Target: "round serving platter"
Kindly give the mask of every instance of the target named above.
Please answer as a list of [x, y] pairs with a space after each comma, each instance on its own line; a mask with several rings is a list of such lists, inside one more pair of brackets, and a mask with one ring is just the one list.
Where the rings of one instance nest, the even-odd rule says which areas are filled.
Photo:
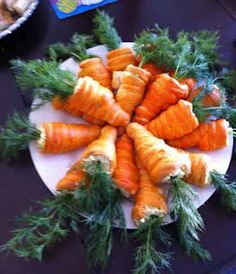
[[[44, 183], [53, 194], [56, 194], [56, 184], [65, 174], [68, 169], [71, 165], [79, 160], [80, 156], [84, 149], [58, 155], [53, 155], [40, 153], [33, 141], [29, 147], [33, 163], [40, 177]], [[57, 121], [69, 123], [77, 123], [88, 124], [80, 118], [71, 116], [65, 112], [53, 109], [50, 103], [48, 103], [40, 107], [30, 113], [30, 119], [34, 124], [39, 125], [45, 122], [50, 122]], [[212, 158], [216, 170], [217, 170], [221, 173], [226, 173], [230, 163], [233, 149], [233, 135], [229, 133], [229, 145], [222, 149], [205, 153]], [[199, 197], [193, 202], [197, 209], [204, 204], [211, 196], [216, 189], [211, 185], [204, 189], [193, 186]], [[122, 205], [125, 214], [127, 229], [135, 229], [136, 227], [131, 217], [131, 212], [133, 205], [132, 201], [124, 198]], [[72, 71], [73, 73], [77, 73], [79, 69], [79, 64], [75, 62], [72, 57], [64, 62], [61, 66], [62, 69], [66, 69]], [[92, 48], [87, 51], [90, 53], [99, 56], [106, 62], [106, 55], [107, 51], [106, 47], [101, 45]], [[164, 220], [165, 224], [173, 222], [170, 216], [166, 216]], [[122, 43], [122, 47], [132, 47], [133, 43], [128, 42]], [[191, 151], [200, 152], [198, 149], [191, 149]], [[32, 104], [38, 104], [37, 99]]]

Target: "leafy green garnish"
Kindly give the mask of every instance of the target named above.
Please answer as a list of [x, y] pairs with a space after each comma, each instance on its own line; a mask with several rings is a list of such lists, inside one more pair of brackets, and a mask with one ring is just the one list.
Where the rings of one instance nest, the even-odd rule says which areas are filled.
[[121, 207], [121, 194], [115, 187], [110, 174], [103, 170], [101, 162], [99, 160], [95, 160], [90, 163], [86, 162], [84, 168], [87, 173], [88, 179], [90, 183], [89, 186], [84, 186], [77, 191], [76, 197], [80, 202], [80, 209], [89, 214], [89, 215], [86, 219], [86, 223], [89, 228], [85, 236], [85, 251], [89, 265], [94, 266], [105, 267], [112, 251], [112, 241], [113, 225], [119, 225], [122, 229], [125, 235], [126, 231], [125, 228], [126, 228], [123, 210]]
[[227, 179], [225, 175], [221, 174], [216, 171], [211, 171], [210, 174], [213, 183], [215, 187], [219, 192], [221, 196], [221, 204], [229, 211], [236, 211], [236, 182], [231, 182]]
[[167, 71], [175, 71], [174, 76], [179, 79], [187, 77], [193, 77], [197, 79], [203, 78], [207, 78], [213, 68], [220, 62], [217, 51], [218, 47], [217, 43], [218, 41], [218, 34], [205, 31], [195, 33], [179, 32], [175, 40], [171, 39], [169, 33], [168, 29], [162, 29], [157, 25], [152, 29], [148, 29], [144, 31], [138, 36], [136, 36], [134, 48], [137, 55], [141, 57], [141, 66], [145, 63], [151, 62]]
[[122, 42], [120, 37], [117, 32], [117, 31], [114, 27], [114, 18], [110, 17], [108, 14], [103, 11], [98, 10], [94, 18], [94, 33], [98, 40], [101, 44], [105, 44], [108, 48], [110, 50], [116, 49], [120, 47], [121, 42]]
[[137, 55], [141, 56], [141, 62], [140, 66], [144, 65], [143, 64], [151, 62], [157, 65], [157, 66], [166, 68], [168, 70], [173, 69], [175, 65], [174, 46], [174, 42], [169, 36], [169, 32], [168, 28], [164, 29], [159, 28], [156, 24], [153, 29], [149, 29], [142, 31], [139, 35], [135, 37], [134, 49]]
[[192, 45], [193, 43], [193, 47], [197, 52], [205, 57], [209, 66], [211, 70], [214, 70], [216, 65], [218, 65], [222, 63], [218, 52], [219, 46], [219, 34], [216, 30], [216, 32], [206, 31], [208, 30], [205, 30], [197, 32], [191, 34], [193, 40]]
[[76, 76], [71, 72], [66, 70], [62, 70], [59, 68], [59, 64], [55, 61], [35, 60], [24, 62], [20, 60], [11, 61], [13, 71], [14, 71], [17, 83], [23, 90], [33, 89], [35, 98], [39, 98], [44, 102], [51, 101], [55, 96], [59, 96], [60, 98], [65, 99], [73, 94], [74, 88], [76, 84]]
[[21, 114], [15, 111], [12, 116], [7, 118], [6, 124], [5, 128], [0, 128], [0, 150], [1, 158], [9, 160], [9, 159], [13, 159], [17, 158], [20, 151], [27, 149], [29, 143], [36, 140], [40, 138], [41, 132], [37, 129], [35, 125], [30, 122], [25, 114]]
[[170, 271], [171, 254], [157, 251], [155, 247], [157, 241], [161, 241], [165, 245], [170, 245], [170, 236], [160, 227], [163, 223], [161, 216], [152, 216], [144, 223], [140, 223], [137, 229], [134, 231], [133, 236], [137, 242], [138, 246], [135, 251], [134, 258], [134, 268], [132, 272], [134, 274], [158, 273], [161, 269], [169, 269]]
[[77, 232], [79, 231], [78, 224], [79, 220], [78, 209], [78, 204], [71, 193], [62, 193], [56, 197], [38, 202], [38, 203], [41, 208], [35, 212], [28, 212], [17, 218], [16, 220], [20, 225], [20, 227], [12, 231], [13, 236], [6, 244], [1, 247], [1, 251], [10, 251], [15, 253], [19, 257], [30, 259], [35, 259], [42, 260], [43, 252], [55, 243], [60, 241], [68, 235], [69, 230], [68, 225]]
[[177, 177], [171, 179], [171, 183], [170, 195], [172, 199], [171, 201], [170, 212], [172, 219], [176, 220], [177, 230], [179, 240], [180, 244], [184, 249], [187, 255], [192, 257], [195, 260], [200, 260], [202, 261], [211, 260], [211, 256], [209, 252], [201, 247], [199, 240], [198, 232], [203, 231], [204, 229], [204, 225], [202, 217], [194, 206], [193, 201], [196, 197], [195, 191], [188, 185], [184, 181]]
[[88, 54], [86, 50], [94, 45], [93, 37], [91, 35], [87, 35], [75, 33], [68, 44], [58, 43], [49, 46], [46, 51], [51, 60], [62, 61], [67, 59], [71, 57], [73, 57], [78, 61], [82, 61], [84, 60], [92, 57], [92, 55]]

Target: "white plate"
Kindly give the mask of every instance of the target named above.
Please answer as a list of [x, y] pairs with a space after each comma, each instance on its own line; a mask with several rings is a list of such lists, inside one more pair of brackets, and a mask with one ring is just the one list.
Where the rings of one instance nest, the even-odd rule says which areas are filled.
[[[80, 149], [76, 151], [59, 155], [49, 155], [40, 153], [35, 144], [36, 143], [31, 143], [29, 147], [31, 156], [35, 167], [42, 180], [51, 192], [55, 194], [56, 192], [56, 184], [65, 174], [69, 167], [79, 159], [84, 149]], [[51, 105], [48, 103], [36, 110], [30, 113], [30, 120], [37, 125], [47, 122], [59, 121], [61, 122], [72, 123], [74, 122], [87, 124], [83, 120], [77, 117], [73, 117], [62, 111], [54, 110]], [[222, 173], [226, 173], [230, 163], [233, 146], [233, 136], [230, 134], [229, 142], [229, 146], [219, 150], [205, 153], [211, 157], [218, 171]], [[213, 186], [209, 186], [208, 188], [202, 189], [197, 187], [193, 187], [198, 194], [198, 198], [193, 202], [197, 208], [204, 204], [208, 200], [215, 190]], [[124, 200], [122, 205], [125, 213], [127, 228], [132, 229], [136, 228], [136, 227], [131, 218], [131, 212], [133, 204], [130, 200]], [[69, 69], [73, 72], [78, 72], [79, 66], [73, 59], [69, 59], [62, 64], [62, 69]], [[105, 56], [107, 51], [104, 46], [97, 46], [88, 50], [91, 53], [100, 56], [106, 62]], [[132, 47], [132, 43], [123, 43], [122, 47]], [[173, 222], [168, 215], [165, 219], [165, 223]], [[199, 150], [195, 149], [191, 150], [196, 152]]]

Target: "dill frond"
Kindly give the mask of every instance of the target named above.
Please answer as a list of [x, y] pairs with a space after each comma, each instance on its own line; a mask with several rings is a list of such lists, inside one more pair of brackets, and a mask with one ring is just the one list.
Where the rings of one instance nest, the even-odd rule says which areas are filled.
[[216, 171], [211, 171], [210, 174], [213, 183], [215, 187], [220, 194], [221, 198], [221, 204], [229, 211], [236, 211], [236, 182], [230, 182], [225, 175], [221, 174]]
[[134, 256], [134, 268], [132, 271], [133, 274], [158, 273], [163, 269], [171, 269], [171, 253], [165, 253], [157, 251], [155, 247], [157, 242], [160, 241], [165, 245], [169, 245], [171, 240], [169, 235], [164, 230], [161, 226], [163, 222], [161, 216], [151, 216], [145, 223], [141, 223], [137, 229], [133, 232], [133, 236], [138, 246], [135, 251]]
[[114, 18], [110, 17], [108, 14], [103, 11], [98, 10], [95, 16], [93, 21], [94, 23], [94, 32], [96, 37], [101, 44], [105, 44], [108, 48], [110, 50], [116, 49], [119, 48], [122, 41], [117, 31], [114, 27]]
[[34, 97], [39, 98], [44, 102], [51, 101], [55, 96], [59, 96], [60, 98], [65, 99], [73, 94], [74, 88], [76, 84], [76, 76], [72, 72], [60, 69], [59, 65], [56, 61], [34, 60], [25, 62], [18, 59], [11, 61], [12, 69], [15, 75], [16, 81], [20, 88], [24, 90], [33, 89]]
[[15, 159], [18, 157], [20, 151], [27, 149], [30, 142], [39, 139], [41, 134], [40, 130], [37, 129], [35, 125], [30, 122], [25, 114], [21, 114], [15, 111], [12, 116], [8, 116], [6, 123], [6, 126], [0, 129], [0, 146], [1, 158], [6, 160]]
[[14, 252], [19, 257], [27, 259], [36, 259], [41, 261], [43, 256], [44, 251], [67, 236], [69, 231], [69, 223], [71, 227], [78, 232], [79, 217], [77, 199], [76, 201], [71, 193], [62, 193], [56, 197], [38, 202], [38, 204], [41, 208], [35, 212], [30, 211], [15, 219], [20, 225], [20, 227], [12, 231], [13, 236], [5, 245], [1, 246], [1, 251]]
[[209, 252], [201, 247], [199, 241], [199, 237], [198, 232], [204, 231], [204, 224], [203, 220], [201, 216], [193, 204], [193, 200], [196, 198], [196, 194], [193, 189], [182, 180], [177, 177], [171, 179], [172, 186], [170, 190], [170, 196], [172, 197], [170, 209], [170, 212], [172, 219], [176, 220], [177, 230], [180, 245], [183, 247], [187, 255], [192, 257], [195, 260], [200, 260], [202, 261], [211, 260], [211, 256]]
[[92, 57], [92, 55], [88, 54], [86, 50], [91, 47], [94, 46], [94, 41], [92, 36], [91, 35], [87, 35], [75, 33], [72, 37], [70, 42], [66, 44], [61, 43], [57, 43], [49, 46], [46, 51], [47, 54], [51, 60], [59, 61], [63, 61], [71, 57], [78, 61], [82, 61], [84, 60]]
[[112, 242], [113, 226], [118, 225], [122, 230], [125, 236], [126, 234], [126, 227], [124, 215], [121, 205], [121, 194], [114, 186], [114, 184], [110, 174], [103, 170], [100, 160], [91, 162], [92, 166], [93, 164], [92, 173], [88, 161], [84, 168], [87, 172], [87, 178], [89, 182], [89, 186], [84, 186], [76, 191], [75, 196], [80, 202], [80, 209], [84, 211], [89, 215], [86, 219], [86, 223], [88, 230], [85, 234], [85, 251], [88, 262], [91, 267], [96, 266], [104, 268], [106, 266], [112, 250]]

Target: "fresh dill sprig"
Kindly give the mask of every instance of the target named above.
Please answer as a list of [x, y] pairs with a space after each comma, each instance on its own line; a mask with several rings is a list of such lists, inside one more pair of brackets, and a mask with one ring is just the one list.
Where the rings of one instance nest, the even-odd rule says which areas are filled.
[[132, 271], [133, 274], [159, 273], [160, 270], [165, 269], [171, 269], [171, 254], [157, 251], [155, 247], [157, 241], [161, 241], [165, 245], [170, 245], [170, 236], [165, 232], [161, 226], [163, 222], [161, 216], [151, 216], [145, 223], [141, 223], [135, 231], [134, 230], [133, 236], [136, 241], [138, 246], [135, 251], [134, 258], [134, 268]]
[[46, 51], [47, 54], [51, 60], [62, 61], [63, 61], [71, 57], [72, 57], [78, 61], [82, 61], [84, 60], [92, 57], [92, 55], [88, 54], [86, 50], [90, 47], [94, 46], [94, 41], [92, 36], [91, 35], [87, 35], [75, 33], [72, 37], [70, 42], [66, 44], [61, 43], [57, 43], [49, 46]]
[[[171, 39], [169, 33], [168, 29], [162, 29], [157, 25], [152, 29], [148, 29], [144, 31], [137, 37], [136, 35], [134, 47], [136, 54], [141, 57], [141, 61], [140, 66], [149, 62], [153, 63], [167, 71], [175, 71], [174, 76], [179, 79], [187, 77], [193, 77], [196, 79], [207, 78], [209, 74], [213, 71], [213, 67], [217, 65], [220, 61], [217, 51], [218, 47], [218, 38], [217, 33], [213, 33], [205, 31], [195, 33], [179, 32], [175, 40]], [[208, 33], [208, 37], [206, 37]]]
[[220, 75], [222, 79], [221, 80], [222, 84], [224, 87], [225, 88], [229, 91], [234, 92], [236, 89], [236, 70], [230, 69], [232, 70], [224, 69], [223, 68], [221, 75]]
[[135, 37], [134, 45], [134, 49], [136, 53], [136, 55], [141, 56], [141, 61], [140, 66], [144, 65], [143, 64], [151, 62], [156, 64], [157, 66], [166, 68], [167, 69], [173, 69], [175, 65], [174, 46], [174, 42], [169, 36], [169, 32], [168, 28], [162, 29], [157, 25], [155, 25], [154, 28], [142, 31], [139, 35]]
[[110, 17], [108, 14], [103, 11], [98, 10], [95, 16], [93, 21], [94, 23], [94, 33], [98, 40], [101, 44], [105, 44], [108, 48], [110, 50], [116, 49], [119, 48], [122, 41], [117, 31], [114, 27], [114, 18]]
[[208, 30], [205, 30], [193, 33], [192, 34], [193, 46], [197, 53], [202, 55], [205, 56], [207, 63], [211, 70], [214, 70], [215, 66], [216, 66], [222, 63], [221, 62], [220, 57], [218, 52], [219, 46], [219, 34], [216, 30], [216, 32], [206, 31]]
[[126, 234], [126, 228], [123, 210], [121, 207], [121, 194], [115, 187], [110, 174], [103, 170], [101, 162], [97, 161], [87, 162], [84, 166], [84, 168], [87, 173], [87, 178], [89, 182], [89, 186], [85, 185], [75, 193], [75, 197], [80, 201], [80, 209], [90, 215], [86, 218], [86, 222], [88, 229], [85, 236], [85, 252], [90, 266], [94, 266], [105, 267], [112, 251], [112, 240], [113, 226], [117, 225], [122, 229], [124, 234]]
[[19, 257], [27, 259], [35, 259], [42, 260], [44, 251], [67, 236], [69, 231], [69, 227], [70, 227], [77, 232], [79, 231], [78, 224], [79, 222], [78, 205], [77, 201], [71, 193], [62, 193], [56, 197], [38, 202], [38, 203], [41, 208], [35, 212], [30, 211], [17, 218], [16, 221], [20, 223], [20, 227], [12, 231], [13, 236], [5, 245], [1, 246], [1, 251], [14, 252]]
[[171, 179], [171, 184], [170, 195], [172, 199], [171, 201], [170, 212], [172, 219], [176, 220], [177, 227], [177, 231], [180, 245], [183, 247], [187, 255], [192, 257], [195, 260], [200, 260], [202, 261], [211, 260], [211, 256], [209, 252], [201, 247], [199, 241], [199, 237], [198, 232], [203, 231], [204, 229], [204, 225], [202, 217], [194, 206], [193, 201], [196, 197], [196, 194], [192, 188], [179, 178], [177, 177]]
[[[211, 115], [217, 118], [223, 118], [227, 120], [232, 128], [236, 128], [236, 109], [226, 103], [226, 99], [224, 87], [222, 86], [220, 82], [216, 82], [217, 78], [210, 77], [206, 80], [204, 80], [204, 84], [202, 81], [201, 88], [201, 92], [193, 99], [192, 103], [193, 107], [193, 111], [200, 122], [202, 122], [206, 121], [209, 116]], [[219, 88], [219, 92], [221, 93], [221, 104], [218, 106], [209, 107], [205, 107], [202, 103], [204, 96], [212, 92], [212, 91], [215, 87], [215, 83], [218, 88]], [[196, 88], [198, 88], [197, 85]]]
[[17, 158], [20, 151], [27, 149], [29, 143], [36, 140], [40, 138], [41, 132], [37, 129], [35, 125], [30, 122], [25, 114], [16, 112], [14, 112], [12, 116], [8, 116], [5, 127], [0, 129], [0, 148], [1, 158], [6, 160], [13, 159]]
[[212, 179], [212, 182], [217, 190], [219, 191], [221, 198], [221, 204], [229, 211], [236, 211], [236, 182], [231, 182], [227, 179], [225, 175], [221, 174], [216, 171], [212, 171], [211, 170], [210, 175]]
[[16, 79], [17, 83], [22, 90], [32, 89], [36, 98], [40, 98], [44, 102], [51, 101], [55, 96], [59, 96], [60, 98], [64, 99], [73, 94], [74, 88], [76, 84], [76, 76], [71, 72], [66, 70], [62, 70], [59, 68], [59, 64], [55, 61], [35, 60], [24, 62], [18, 59], [11, 61], [12, 68], [15, 74]]

